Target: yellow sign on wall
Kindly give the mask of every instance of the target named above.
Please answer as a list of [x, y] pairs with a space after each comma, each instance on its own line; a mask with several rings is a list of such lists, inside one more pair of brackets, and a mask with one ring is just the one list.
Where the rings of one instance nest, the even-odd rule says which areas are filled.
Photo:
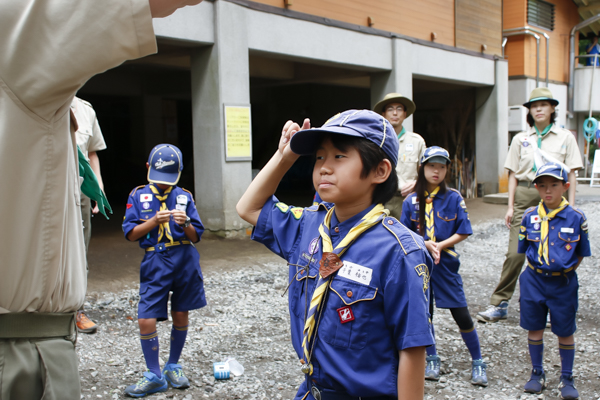
[[231, 106], [225, 105], [224, 113], [225, 117], [225, 121], [226, 157], [226, 161], [248, 161], [252, 159], [251, 126], [251, 110], [249, 105], [245, 106]]

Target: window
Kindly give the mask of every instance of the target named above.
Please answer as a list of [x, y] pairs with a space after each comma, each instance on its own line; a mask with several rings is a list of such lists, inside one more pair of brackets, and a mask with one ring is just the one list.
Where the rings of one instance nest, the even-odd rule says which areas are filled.
[[554, 29], [554, 21], [555, 9], [555, 5], [542, 0], [528, 0], [528, 5], [527, 20], [528, 24], [534, 25], [548, 30], [553, 31]]

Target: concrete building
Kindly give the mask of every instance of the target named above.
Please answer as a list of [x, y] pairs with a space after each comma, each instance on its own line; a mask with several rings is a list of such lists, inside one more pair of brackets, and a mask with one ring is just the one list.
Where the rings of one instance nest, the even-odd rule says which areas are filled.
[[[206, 0], [198, 7], [181, 9], [167, 19], [154, 21], [159, 43], [159, 54], [126, 64], [91, 79], [80, 92], [80, 96], [94, 104], [109, 148], [100, 156], [108, 195], [114, 205], [124, 205], [129, 188], [145, 181], [145, 162], [149, 151], [156, 143], [169, 142], [179, 145], [184, 154], [184, 173], [180, 185], [194, 191], [200, 214], [208, 230], [235, 233], [248, 227], [236, 214], [235, 205], [250, 182], [255, 171], [261, 168], [275, 151], [284, 121], [291, 119], [299, 121], [308, 116], [316, 127], [336, 113], [351, 108], [370, 108], [388, 92], [399, 92], [413, 98], [417, 106], [416, 114], [405, 122], [405, 127], [423, 135], [429, 145], [445, 146], [456, 161], [455, 179], [474, 161], [470, 182], [461, 182], [465, 190], [492, 193], [498, 190], [508, 145], [509, 63], [502, 58], [502, 0], [422, 0], [418, 2], [384, 0], [380, 2], [325, 0]], [[227, 135], [225, 106], [250, 109], [251, 150], [247, 157], [232, 157], [229, 146], [236, 136]], [[288, 173], [278, 192], [282, 199], [300, 205], [309, 204], [313, 194], [310, 179], [311, 159], [302, 160]]]

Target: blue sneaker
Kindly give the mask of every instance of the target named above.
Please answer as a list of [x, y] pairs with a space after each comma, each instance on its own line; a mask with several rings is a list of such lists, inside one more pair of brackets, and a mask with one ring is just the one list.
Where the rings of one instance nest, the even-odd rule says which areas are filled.
[[472, 360], [472, 375], [471, 382], [473, 385], [477, 385], [486, 387], [488, 385], [488, 381], [486, 372], [487, 366], [482, 359]]
[[574, 386], [574, 379], [572, 375], [561, 375], [559, 387], [561, 394], [561, 399], [579, 399], [579, 394], [577, 390]]
[[149, 394], [160, 392], [164, 392], [168, 390], [168, 385], [166, 380], [164, 376], [160, 378], [150, 371], [143, 372], [143, 376], [135, 385], [131, 385], [126, 388], [124, 392], [127, 395], [131, 397], [143, 397]]
[[182, 368], [180, 364], [176, 364], [170, 363], [171, 364], [166, 364], [162, 372], [163, 375], [171, 386], [178, 389], [184, 389], [190, 386], [188, 378], [184, 374]]
[[431, 380], [438, 381], [440, 377], [440, 372], [441, 360], [438, 355], [426, 356], [426, 363], [425, 380]]
[[530, 380], [526, 383], [524, 387], [524, 391], [528, 393], [538, 394], [542, 392], [542, 390], [546, 387], [546, 383], [545, 374], [543, 370], [538, 370], [534, 369], [531, 374]]
[[507, 319], [508, 303], [507, 301], [503, 301], [497, 306], [489, 306], [487, 310], [482, 312], [479, 312], [476, 317], [479, 321], [487, 323], [488, 322], [496, 322], [500, 320]]

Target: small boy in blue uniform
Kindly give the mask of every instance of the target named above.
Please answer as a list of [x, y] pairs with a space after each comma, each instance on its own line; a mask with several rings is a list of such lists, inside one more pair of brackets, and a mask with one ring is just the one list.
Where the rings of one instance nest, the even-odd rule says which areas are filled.
[[[169, 144], [159, 144], [151, 152], [147, 163], [149, 184], [137, 187], [130, 193], [123, 224], [123, 229], [126, 239], [132, 241], [138, 240], [140, 247], [146, 251], [140, 269], [140, 299], [138, 307], [138, 319], [142, 349], [148, 369], [137, 383], [126, 388], [124, 393], [132, 397], [142, 397], [148, 394], [167, 391], [169, 383], [175, 388], [183, 389], [190, 386], [178, 361], [185, 343], [188, 327], [188, 311], [206, 306], [203, 282], [198, 252], [193, 244], [199, 241], [204, 230], [191, 193], [177, 186], [183, 167], [182, 153], [178, 148]], [[159, 345], [156, 321], [168, 320], [167, 305], [171, 291], [171, 305], [172, 327], [169, 359], [161, 373], [159, 362]]]
[[578, 280], [576, 270], [583, 258], [591, 255], [588, 233], [588, 223], [585, 216], [580, 210], [573, 208], [562, 195], [569, 189], [568, 174], [563, 165], [556, 163], [547, 163], [537, 171], [534, 182], [542, 200], [538, 206], [530, 208], [524, 213], [520, 229], [518, 252], [526, 254], [527, 266], [520, 277], [520, 326], [528, 331], [528, 343], [532, 366], [531, 376], [524, 388], [527, 393], [540, 393], [547, 386], [542, 363], [543, 359], [543, 334], [546, 326], [547, 314], [551, 310], [551, 330], [557, 336], [562, 367], [559, 387], [562, 399], [577, 399], [580, 395], [575, 387], [572, 373], [575, 354], [575, 344], [573, 335], [576, 330], [576, 314], [578, 306]]
[[[433, 265], [422, 239], [400, 224], [382, 205], [392, 197], [397, 189], [396, 165], [398, 156], [398, 143], [392, 125], [380, 115], [368, 110], [349, 110], [333, 117], [320, 128], [310, 130], [310, 121], [305, 120], [302, 129], [290, 120], [285, 124], [278, 150], [253, 181], [237, 205], [239, 215], [255, 226], [252, 237], [288, 261], [290, 278], [289, 297], [292, 343], [300, 361], [300, 369], [306, 376], [295, 397], [299, 400], [353, 399], [364, 398], [380, 400], [423, 398], [424, 386], [425, 347], [433, 344], [429, 312], [429, 272]], [[322, 203], [306, 208], [292, 207], [280, 202], [273, 195], [281, 179], [301, 154], [316, 156], [312, 180]]]
[[[460, 330], [461, 336], [472, 358], [471, 384], [487, 387], [487, 367], [482, 358], [478, 335], [468, 309], [461, 276], [459, 272], [460, 265], [459, 256], [454, 246], [473, 233], [464, 200], [459, 192], [446, 186], [445, 179], [450, 160], [448, 151], [438, 146], [433, 146], [426, 149], [420, 163], [414, 192], [405, 199], [402, 208], [401, 222], [411, 230], [422, 235], [436, 265], [431, 276], [432, 298], [429, 311], [433, 315], [434, 306], [449, 309]], [[431, 380], [439, 380], [441, 361], [435, 345], [427, 348], [427, 363], [425, 378]]]

